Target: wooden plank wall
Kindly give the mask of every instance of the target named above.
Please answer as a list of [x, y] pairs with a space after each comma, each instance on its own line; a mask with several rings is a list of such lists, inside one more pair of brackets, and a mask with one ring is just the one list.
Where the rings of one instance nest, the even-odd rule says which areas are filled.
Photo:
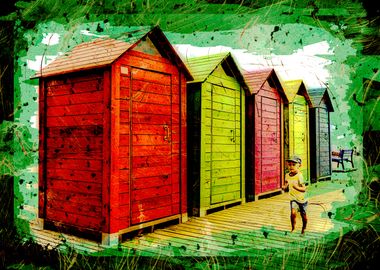
[[103, 96], [103, 73], [95, 73], [48, 80], [45, 86], [46, 101], [45, 114], [46, 118], [45, 151], [46, 181], [45, 179], [46, 197], [45, 218], [52, 221], [56, 221], [82, 228], [100, 230], [102, 218], [102, 174], [103, 166], [102, 162], [103, 156], [103, 113], [104, 109]]

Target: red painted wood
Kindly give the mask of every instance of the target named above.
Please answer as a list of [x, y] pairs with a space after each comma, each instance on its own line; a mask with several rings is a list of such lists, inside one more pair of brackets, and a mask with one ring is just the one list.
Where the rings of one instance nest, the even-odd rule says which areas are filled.
[[172, 215], [172, 209], [171, 205], [167, 205], [169, 206], [160, 207], [153, 209], [148, 210], [144, 210], [137, 212], [132, 212], [132, 224], [138, 224], [144, 222], [145, 222]]
[[[133, 160], [133, 165], [132, 163], [133, 168], [142, 168], [147, 167], [145, 168], [164, 166], [170, 166], [172, 165], [172, 161], [165, 155], [153, 155], [153, 154], [149, 156], [135, 156]], [[177, 163], [178, 166], [179, 164], [179, 155], [175, 156], [173, 155], [172, 157], [173, 163]]]
[[48, 204], [48, 208], [52, 210], [77, 214], [78, 213], [85, 213], [86, 216], [100, 218], [101, 216], [101, 207], [99, 206], [90, 205], [86, 205], [70, 202], [65, 202], [54, 200], [49, 200]]
[[142, 90], [136, 90], [138, 91], [133, 91], [133, 95], [132, 97], [133, 101], [148, 103], [153, 104], [166, 105], [170, 105], [172, 104], [171, 97], [170, 95], [164, 95], [156, 93], [152, 93], [146, 92]]
[[51, 160], [47, 160], [47, 166], [52, 169], [71, 169], [69, 170], [79, 169], [91, 171], [101, 171], [102, 169], [102, 161], [100, 160], [95, 160], [87, 158], [88, 159], [80, 159], [75, 158], [71, 159], [63, 159]]
[[89, 182], [61, 180], [57, 179], [51, 178], [47, 184], [48, 189], [50, 188], [56, 190], [69, 190], [73, 192], [101, 194], [101, 184], [99, 183], [95, 183]]
[[94, 92], [65, 95], [61, 96], [47, 97], [47, 105], [50, 106], [60, 106], [74, 104], [85, 104], [92, 103], [101, 102], [103, 97], [103, 92], [101, 91], [92, 91]]
[[133, 122], [138, 124], [147, 123], [162, 125], [164, 123], [170, 123], [171, 119], [173, 124], [179, 122], [179, 118], [172, 117], [171, 115], [162, 115], [148, 114], [144, 114], [140, 113], [142, 114], [133, 114], [132, 116], [132, 120]]
[[55, 116], [53, 117], [58, 117], [72, 115], [94, 114], [102, 113], [105, 106], [101, 103], [90, 103], [88, 104], [78, 104], [72, 105], [56, 106], [52, 106], [48, 108], [47, 109], [47, 113], [50, 117]]
[[48, 147], [54, 152], [52, 153], [48, 152], [50, 157], [52, 156], [56, 158], [62, 158], [65, 156], [61, 156], [68, 153], [88, 153], [92, 152], [101, 153], [102, 148], [102, 144], [101, 141], [96, 142], [95, 140], [93, 144], [87, 144], [81, 145], [77, 143], [68, 144], [64, 144], [55, 146], [56, 145], [50, 145], [48, 141], [47, 146]]
[[102, 152], [97, 152], [93, 151], [89, 152], [85, 151], [79, 152], [66, 153], [58, 152], [57, 153], [55, 152], [49, 151], [46, 156], [46, 158], [51, 160], [72, 159], [78, 158], [80, 159], [84, 159], [88, 158], [96, 160], [102, 160]]
[[106, 179], [108, 186], [108, 191], [102, 191], [108, 193], [109, 211], [109, 216], [107, 216], [109, 225], [109, 233], [116, 233], [120, 228], [118, 222], [120, 215], [129, 215], [129, 213], [120, 213], [119, 208], [119, 201], [118, 197], [119, 193], [120, 167], [119, 162], [120, 152], [120, 100], [119, 102], [120, 94], [120, 69], [121, 67], [118, 63], [112, 66], [111, 78], [110, 81], [111, 87], [107, 89], [104, 89], [105, 93], [105, 99], [110, 101], [111, 107], [107, 114], [108, 119], [105, 119], [104, 126], [110, 128], [109, 134], [110, 140], [110, 144], [107, 149], [110, 160], [109, 167], [109, 172], [110, 176]]
[[63, 223], [63, 224], [72, 225], [76, 227], [87, 229], [91, 229], [99, 231], [102, 228], [100, 227], [101, 219], [98, 217], [92, 217], [83, 215], [86, 213], [73, 213], [58, 211], [54, 209], [47, 208], [47, 212], [48, 220], [57, 221]]
[[136, 51], [130, 51], [130, 53], [122, 58], [121, 63], [125, 64], [126, 65], [135, 66], [137, 65], [134, 63], [139, 63], [139, 67], [143, 69], [150, 70], [155, 70], [162, 73], [178, 74], [178, 68], [176, 68], [171, 62], [166, 59], [162, 57], [152, 56], [154, 55], [149, 55]]
[[49, 127], [71, 127], [78, 126], [101, 125], [103, 122], [103, 114], [89, 114], [85, 115], [75, 115], [71, 116], [49, 117], [48, 115], [46, 126]]
[[48, 87], [66, 84], [71, 84], [73, 83], [87, 81], [101, 79], [103, 78], [103, 71], [101, 70], [90, 70], [92, 71], [87, 71], [74, 73], [70, 75], [54, 77], [47, 79], [47, 85]]
[[172, 195], [171, 194], [169, 195], [163, 196], [155, 198], [155, 200], [147, 199], [140, 200], [138, 204], [134, 204], [132, 208], [132, 212], [137, 213], [139, 213], [141, 208], [142, 210], [143, 208], [144, 212], [148, 210], [152, 210], [158, 207], [156, 206], [159, 205], [162, 207], [167, 206], [171, 206], [172, 202], [171, 197], [172, 199]]
[[103, 138], [99, 137], [60, 137], [56, 138], [47, 138], [47, 144], [49, 148], [71, 148], [75, 150], [83, 148], [89, 147], [93, 149], [101, 149], [101, 148], [103, 144]]
[[46, 144], [45, 146], [47, 128], [46, 127], [46, 96], [45, 98], [46, 92], [45, 83], [42, 79], [39, 82], [39, 147], [39, 163], [38, 167], [39, 187], [38, 214], [39, 218], [46, 218], [46, 193], [45, 193], [47, 181], [46, 176], [46, 164], [47, 160], [46, 155]]
[[64, 190], [66, 191], [51, 189], [50, 188], [47, 192], [47, 197], [49, 202], [50, 201], [54, 200], [62, 202], [63, 204], [68, 203], [75, 203], [84, 205], [88, 205], [97, 206], [101, 207], [101, 194], [87, 193], [74, 193], [70, 190]]
[[[181, 144], [179, 148], [180, 152], [179, 154], [180, 158], [180, 163], [178, 167], [180, 174], [180, 194], [178, 194], [178, 200], [181, 213], [187, 213], [187, 120], [186, 122], [187, 116], [187, 106], [186, 108], [187, 101], [186, 97], [187, 97], [185, 77], [181, 72], [178, 78], [180, 78], [179, 82], [179, 86], [180, 92], [178, 98], [178, 103], [181, 107], [180, 115], [179, 136]], [[177, 104], [176, 95], [173, 95], [173, 103]], [[175, 200], [175, 196], [173, 196], [173, 203]], [[175, 141], [175, 138], [172, 139]]]
[[70, 84], [63, 84], [61, 85], [55, 85], [47, 87], [47, 91], [46, 95], [49, 97], [54, 96], [67, 95], [71, 94], [72, 85]]
[[[165, 87], [163, 91], [158, 92], [162, 87], [158, 86], [159, 82], [166, 84], [171, 82], [171, 76], [155, 72], [136, 69], [132, 69], [132, 136], [131, 140], [132, 144], [132, 159], [138, 158], [138, 163], [133, 165], [132, 174], [132, 199], [131, 207], [138, 210], [137, 212], [132, 210], [132, 224], [139, 222], [148, 220], [147, 213], [152, 216], [148, 210], [144, 208], [141, 200], [149, 200], [155, 202], [156, 207], [159, 208], [163, 206], [161, 201], [156, 201], [159, 196], [171, 196], [171, 189], [173, 180], [172, 169], [172, 134], [173, 130], [171, 96], [171, 87]], [[169, 163], [158, 163], [148, 159], [151, 155], [160, 159], [166, 158]], [[139, 80], [148, 78], [151, 82], [156, 80], [156, 84], [144, 85], [139, 84]], [[174, 214], [170, 211], [156, 215], [155, 213], [154, 218], [160, 218]], [[170, 185], [156, 186], [159, 180]], [[157, 117], [157, 115], [170, 116], [168, 117]], [[156, 121], [152, 123], [150, 116]], [[149, 181], [153, 177], [156, 181]], [[146, 159], [145, 164], [140, 162]], [[142, 187], [140, 183], [145, 183]], [[145, 166], [140, 167], [141, 163]], [[152, 163], [146, 163], [148, 160]], [[152, 101], [153, 97], [156, 101]], [[138, 117], [141, 115], [146, 117]], [[140, 119], [144, 120], [141, 123]]]
[[[132, 225], [180, 213], [186, 211], [186, 120], [186, 85], [185, 78], [171, 61], [158, 55], [153, 56], [132, 50], [126, 53], [112, 64], [110, 69], [102, 69], [98, 72], [83, 71], [54, 78], [47, 78], [47, 99], [40, 94], [40, 109], [46, 101], [46, 121], [43, 125], [46, 131], [40, 145], [46, 144], [46, 155], [41, 149], [40, 156], [46, 156], [49, 161], [43, 164], [47, 167], [40, 166], [41, 175], [45, 175], [49, 184], [40, 181], [40, 209], [46, 210], [46, 219], [81, 228], [92, 229], [107, 233], [113, 233]], [[44, 192], [45, 188], [49, 203], [45, 208]]]
[[[172, 175], [159, 175], [155, 176], [139, 178], [134, 179], [133, 183], [131, 187], [132, 189], [136, 190], [140, 190], [146, 188], [146, 182], [149, 181], [149, 187], [155, 188], [156, 187], [164, 186], [169, 185], [173, 183], [173, 179]], [[175, 182], [177, 184], [178, 182], [179, 181]]]
[[255, 97], [255, 108], [254, 112], [255, 122], [255, 133], [254, 146], [255, 150], [254, 154], [255, 166], [254, 164], [255, 190], [255, 195], [280, 188], [282, 176], [281, 175], [281, 103], [282, 101], [280, 96], [276, 89], [271, 88], [267, 82], [266, 82]]
[[101, 183], [102, 177], [102, 172], [95, 171], [91, 171], [66, 169], [52, 169], [48, 168], [46, 172], [48, 179], [52, 179], [52, 178], [56, 179], [73, 180]]
[[47, 135], [49, 138], [64, 137], [96, 137], [102, 134], [103, 134], [103, 125], [95, 125], [91, 126], [87, 126], [59, 127], [53, 127], [47, 128]]
[[[157, 84], [161, 85], [165, 85], [168, 87], [159, 87], [167, 90], [162, 94], [169, 94], [170, 96], [171, 92], [167, 89], [171, 89], [171, 77], [166, 74], [157, 72], [154, 72], [138, 68], [134, 68], [132, 71], [132, 77], [134, 81], [133, 85], [134, 89], [139, 90], [143, 90], [152, 91], [154, 90], [148, 90], [152, 85], [157, 86]], [[146, 82], [149, 82], [153, 84], [146, 84]]]
[[[134, 92], [158, 93], [163, 94], [161, 95], [166, 95], [170, 96], [171, 95], [171, 91], [172, 85], [171, 87], [169, 79], [163, 80], [161, 83], [160, 79], [166, 75], [162, 74], [161, 73], [159, 78], [155, 78], [152, 74], [152, 78], [148, 81], [142, 80], [145, 78], [141, 78], [139, 79], [134, 77], [133, 82], [133, 86]], [[149, 76], [151, 75], [146, 75]]]
[[[99, 90], [102, 84], [101, 78], [85, 80], [81, 77], [73, 80], [58, 80], [50, 84], [48, 96], [46, 100], [46, 121], [44, 125], [46, 131], [43, 144], [48, 161], [44, 162], [46, 182], [44, 186], [46, 191], [46, 202], [45, 209], [46, 213], [45, 218], [49, 220], [58, 221], [78, 227], [99, 228], [101, 220], [101, 183], [103, 176], [102, 152], [103, 148], [103, 99]], [[93, 219], [96, 212], [96, 218], [92, 220], [86, 216], [86, 211]], [[78, 213], [78, 209], [84, 212], [82, 217]], [[88, 99], [93, 103], [87, 104]]]

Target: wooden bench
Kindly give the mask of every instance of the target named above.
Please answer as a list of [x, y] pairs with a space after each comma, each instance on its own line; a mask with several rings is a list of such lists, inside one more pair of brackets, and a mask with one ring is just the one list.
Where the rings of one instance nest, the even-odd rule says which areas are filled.
[[343, 149], [338, 152], [333, 151], [332, 154], [332, 160], [333, 162], [337, 162], [337, 168], [339, 168], [339, 163], [340, 165], [341, 163], [343, 171], [345, 169], [344, 166], [344, 162], [348, 162], [351, 163], [353, 169], [354, 167], [353, 158], [353, 154], [354, 150], [352, 149]]

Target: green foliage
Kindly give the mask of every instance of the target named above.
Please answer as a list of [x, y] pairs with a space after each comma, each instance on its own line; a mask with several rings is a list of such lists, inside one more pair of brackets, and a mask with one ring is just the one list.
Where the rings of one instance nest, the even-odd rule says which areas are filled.
[[17, 175], [18, 171], [25, 168], [30, 165], [34, 162], [34, 156], [33, 152], [37, 151], [36, 143], [32, 141], [31, 135], [28, 128], [22, 124], [8, 121], [3, 121], [0, 125], [0, 175]]
[[[334, 146], [357, 146], [360, 154], [363, 109], [360, 105], [365, 99], [367, 89], [363, 88], [363, 78], [378, 80], [378, 56], [367, 57], [361, 52], [378, 54], [378, 43], [374, 38], [378, 33], [375, 22], [365, 19], [365, 11], [357, 1], [345, 0], [334, 1], [326, 0], [305, 1], [301, 0], [284, 1], [246, 0], [128, 0], [124, 1], [110, 0], [27, 0], [16, 2], [11, 13], [0, 19], [14, 22], [15, 47], [3, 46], [2, 54], [16, 54], [15, 64], [18, 71], [15, 81], [30, 85], [29, 74], [21, 73], [26, 66], [25, 56], [46, 53], [36, 33], [38, 28], [44, 26], [44, 31], [61, 32], [49, 26], [55, 25], [64, 26], [63, 42], [55, 52], [64, 51], [76, 44], [83, 42], [83, 36], [78, 35], [81, 27], [88, 28], [91, 33], [102, 34], [112, 32], [112, 27], [142, 26], [159, 24], [174, 43], [189, 43], [200, 46], [214, 46], [222, 44], [260, 54], [270, 48], [277, 54], [288, 54], [316, 41], [328, 40], [334, 53], [332, 57], [330, 91], [333, 95], [335, 110], [331, 117], [337, 128], [332, 131]], [[8, 267], [15, 269], [29, 268], [60, 269], [258, 269], [339, 268], [348, 269], [354, 267], [360, 269], [375, 262], [378, 257], [379, 245], [378, 227], [370, 227], [378, 224], [378, 217], [372, 215], [379, 212], [376, 207], [366, 208], [368, 198], [367, 186], [364, 182], [364, 188], [355, 206], [334, 212], [333, 218], [352, 218], [354, 225], [369, 220], [370, 226], [323, 243], [313, 243], [292, 253], [288, 250], [251, 250], [251, 256], [175, 258], [137, 256], [130, 254], [101, 253], [96, 256], [79, 253], [63, 242], [58, 249], [51, 249], [20, 239], [12, 228], [0, 227], [0, 269]], [[0, 175], [15, 176], [36, 162], [38, 137], [30, 127], [28, 120], [37, 105], [29, 102], [32, 108], [26, 106], [24, 111], [17, 109], [15, 115], [18, 122], [1, 122], [0, 127]], [[35, 190], [25, 190], [25, 183], [36, 184], [36, 174], [15, 187], [15, 193], [20, 204], [36, 202]], [[24, 103], [27, 95], [36, 94], [33, 87], [27, 89], [17, 85], [15, 108]], [[29, 224], [27, 220], [17, 220], [17, 227], [26, 233]], [[368, 117], [368, 125], [377, 128], [378, 123], [375, 112]], [[344, 175], [353, 182], [360, 184], [363, 177], [359, 175]], [[5, 206], [1, 200], [1, 216], [11, 217], [14, 213], [4, 212]], [[13, 184], [13, 178], [2, 177], [1, 181], [5, 190], [5, 182]], [[233, 233], [230, 242], [238, 245], [240, 237]], [[378, 112], [373, 104], [368, 110]], [[12, 200], [0, 194], [2, 199], [11, 202]], [[274, 38], [265, 42], [265, 35]], [[262, 232], [271, 237], [267, 229]], [[357, 100], [353, 99], [353, 93], [357, 94]], [[249, 27], [256, 27], [250, 32]]]

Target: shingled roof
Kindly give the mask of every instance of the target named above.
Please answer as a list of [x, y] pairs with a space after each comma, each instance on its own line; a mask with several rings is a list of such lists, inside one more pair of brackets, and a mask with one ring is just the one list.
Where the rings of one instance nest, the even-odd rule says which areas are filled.
[[172, 46], [158, 26], [157, 26], [133, 43], [128, 43], [124, 41], [107, 38], [101, 38], [88, 42], [80, 44], [75, 47], [70, 51], [58, 57], [51, 63], [38, 72], [35, 77], [46, 77], [96, 68], [101, 68], [110, 65], [115, 61], [123, 54], [133, 47], [137, 45], [144, 37], [148, 36], [157, 48], [160, 53], [179, 66], [183, 71], [188, 80], [192, 80], [192, 77], [188, 70]]
[[308, 88], [307, 91], [310, 97], [311, 103], [312, 103], [312, 107], [320, 107], [323, 99], [324, 100], [326, 101], [327, 107], [330, 112], [334, 112], [331, 100], [327, 90], [327, 88]]
[[249, 88], [251, 95], [257, 94], [258, 92], [262, 87], [265, 83], [267, 80], [271, 87], [272, 87], [276, 88], [280, 94], [283, 99], [287, 102], [287, 98], [285, 94], [279, 79], [274, 69], [272, 68], [264, 68], [255, 70], [249, 71], [247, 71], [243, 72], [244, 79]]
[[109, 65], [113, 62], [133, 45], [116, 39], [107, 39], [97, 39], [93, 41], [80, 44], [72, 49], [73, 50], [60, 56], [51, 63], [45, 67], [38, 73], [36, 77], [44, 77], [78, 71], [101, 67]]
[[310, 97], [302, 80], [284, 80], [286, 81], [281, 81], [281, 84], [284, 90], [285, 94], [287, 98], [290, 103], [293, 102], [297, 94], [305, 96], [306, 99], [310, 108], [312, 105]]
[[190, 71], [194, 79], [190, 83], [201, 83], [207, 80], [208, 77], [217, 69], [219, 65], [221, 65], [230, 69], [234, 76], [244, 89], [248, 92], [248, 87], [245, 82], [243, 76], [238, 67], [230, 52], [223, 52], [225, 53], [220, 53], [197, 57], [188, 58], [184, 59], [186, 64]]

